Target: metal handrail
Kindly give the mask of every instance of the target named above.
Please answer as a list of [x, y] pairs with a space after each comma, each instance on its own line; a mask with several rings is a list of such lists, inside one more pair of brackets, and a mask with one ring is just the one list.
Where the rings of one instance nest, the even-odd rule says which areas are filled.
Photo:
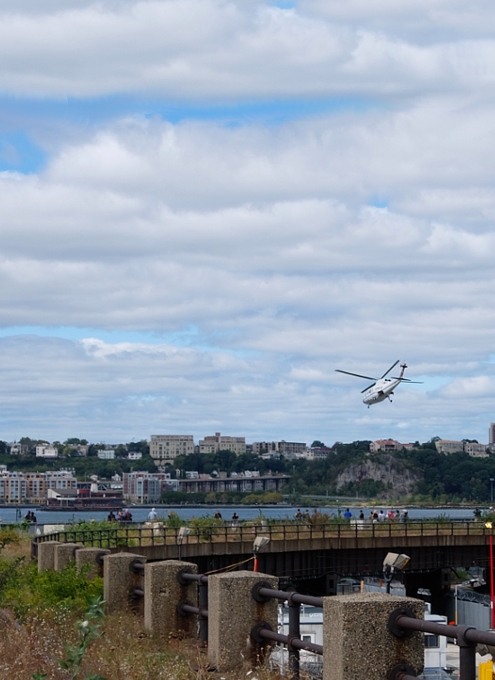
[[[460, 650], [459, 658], [460, 662], [460, 671], [459, 680], [476, 680], [476, 645], [480, 643], [495, 646], [495, 632], [481, 631], [469, 626], [443, 624], [416, 618], [414, 612], [407, 607], [401, 607], [390, 614], [388, 625], [389, 631], [397, 637], [406, 637], [413, 632], [430, 633], [456, 639]], [[415, 677], [409, 672], [409, 668], [397, 666], [389, 676], [389, 680], [411, 680]]]
[[[373, 522], [365, 520], [351, 524], [347, 521], [340, 523], [311, 524], [295, 522], [261, 525], [257, 523], [241, 523], [235, 526], [225, 522], [222, 526], [198, 527], [183, 539], [183, 545], [194, 543], [238, 543], [252, 541], [257, 535], [267, 535], [272, 542], [281, 541], [323, 539], [335, 538], [339, 540], [345, 538], [362, 539], [393, 538], [417, 536], [423, 537], [427, 536], [466, 535], [490, 536], [493, 529], [485, 527], [482, 521], [470, 521], [428, 522], [413, 520], [405, 522]], [[77, 525], [68, 529], [48, 534], [41, 534], [33, 537], [33, 555], [36, 556], [37, 546], [40, 542], [56, 540], [63, 542], [75, 541], [103, 548], [124, 547], [130, 543], [140, 546], [178, 545], [179, 527], [155, 526], [151, 527], [140, 523], [131, 523], [126, 525], [111, 525], [107, 528], [89, 529], [78, 529]]]

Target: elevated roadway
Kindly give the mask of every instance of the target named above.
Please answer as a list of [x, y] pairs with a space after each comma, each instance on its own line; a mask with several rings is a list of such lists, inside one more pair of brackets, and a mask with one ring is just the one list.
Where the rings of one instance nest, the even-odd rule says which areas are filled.
[[410, 521], [406, 523], [385, 522], [381, 523], [330, 523], [322, 525], [307, 523], [244, 523], [240, 525], [202, 526], [193, 527], [190, 534], [181, 538], [179, 528], [167, 528], [160, 524], [131, 525], [93, 531], [80, 531], [76, 528], [45, 537], [37, 537], [35, 541], [46, 540], [72, 541], [142, 554], [150, 560], [181, 559], [197, 563], [200, 573], [205, 573], [247, 561], [252, 559], [254, 538], [265, 535], [271, 541], [259, 552], [259, 570], [279, 576], [299, 578], [324, 576], [324, 574], [359, 575], [380, 573], [386, 552], [406, 553], [411, 559], [409, 568], [417, 572], [445, 568], [469, 567], [475, 565], [486, 567], [489, 563], [489, 543], [492, 530], [479, 521], [431, 522]]

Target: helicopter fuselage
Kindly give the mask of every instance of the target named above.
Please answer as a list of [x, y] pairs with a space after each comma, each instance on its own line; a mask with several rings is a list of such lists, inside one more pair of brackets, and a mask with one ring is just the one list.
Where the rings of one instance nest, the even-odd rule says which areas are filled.
[[393, 390], [400, 384], [401, 380], [382, 379], [378, 381], [364, 393], [363, 403], [369, 406], [373, 404], [381, 402], [388, 398], [393, 394]]

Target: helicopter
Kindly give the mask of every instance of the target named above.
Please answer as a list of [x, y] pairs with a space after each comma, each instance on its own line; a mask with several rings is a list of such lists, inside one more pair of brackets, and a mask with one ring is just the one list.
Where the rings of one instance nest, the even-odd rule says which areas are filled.
[[392, 403], [391, 395], [394, 395], [394, 389], [402, 382], [421, 384], [420, 382], [410, 380], [403, 377], [407, 365], [404, 363], [400, 365], [401, 371], [399, 377], [385, 378], [399, 363], [399, 359], [379, 378], [375, 378], [338, 369], [335, 369], [337, 372], [374, 381], [373, 384], [364, 389], [361, 393], [365, 395], [363, 401], [369, 407], [374, 404], [381, 402], [387, 399]]

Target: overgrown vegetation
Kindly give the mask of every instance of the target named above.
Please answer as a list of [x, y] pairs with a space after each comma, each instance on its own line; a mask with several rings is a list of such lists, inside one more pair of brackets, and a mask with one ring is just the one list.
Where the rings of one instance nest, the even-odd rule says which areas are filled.
[[256, 678], [260, 680], [280, 680], [280, 676], [263, 667], [248, 673], [248, 669], [234, 673], [217, 673], [209, 667], [206, 650], [198, 645], [197, 641], [172, 637], [166, 640], [149, 635], [144, 631], [142, 618], [129, 612], [103, 617], [101, 579], [89, 580], [84, 573], [79, 575], [72, 564], [59, 573], [50, 571], [38, 575], [36, 564], [29, 562], [31, 537], [23, 532], [0, 530], [0, 680], [221, 680], [236, 680], [240, 677]]

